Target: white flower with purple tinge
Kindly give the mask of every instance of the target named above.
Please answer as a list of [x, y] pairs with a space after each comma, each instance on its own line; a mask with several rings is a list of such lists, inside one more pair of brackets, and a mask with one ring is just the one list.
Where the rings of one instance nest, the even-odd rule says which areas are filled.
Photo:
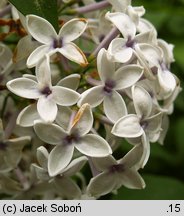
[[80, 95], [76, 91], [60, 86], [52, 86], [51, 81], [51, 75], [50, 66], [49, 62], [47, 58], [44, 58], [43, 61], [39, 62], [39, 64], [37, 64], [36, 71], [36, 79], [35, 81], [32, 77], [30, 78], [25, 77], [19, 78], [17, 78], [8, 82], [7, 85], [8, 89], [11, 91], [15, 94], [24, 98], [33, 99], [39, 100], [37, 102], [37, 110], [40, 116], [44, 121], [51, 122], [55, 120], [58, 111], [57, 104], [59, 105], [66, 106], [70, 106], [74, 104], [78, 101]]
[[68, 130], [65, 130], [61, 127], [55, 124], [49, 124], [42, 122], [36, 122], [34, 126], [35, 131], [39, 138], [45, 142], [51, 144], [56, 145], [52, 150], [49, 155], [48, 160], [48, 171], [50, 176], [53, 176], [57, 174], [67, 166], [71, 160], [74, 152], [75, 147], [79, 152], [85, 155], [92, 157], [104, 157], [112, 153], [112, 151], [108, 143], [103, 138], [98, 135], [94, 134], [88, 134], [92, 127], [93, 123], [93, 117], [91, 109], [89, 104], [84, 104], [79, 110], [72, 121], [71, 125], [69, 124]]
[[73, 43], [72, 41], [73, 41], [79, 37], [85, 30], [87, 26], [87, 20], [82, 18], [75, 18], [69, 21], [62, 26], [58, 34], [56, 32], [52, 25], [46, 20], [45, 19], [35, 15], [29, 15], [25, 18], [27, 18], [27, 27], [29, 32], [35, 40], [36, 40], [43, 44], [34, 50], [28, 58], [27, 61], [27, 66], [30, 67], [34, 67], [45, 54], [52, 55], [57, 52], [58, 52], [70, 60], [82, 65], [86, 65], [87, 64], [87, 60], [85, 56], [78, 46]]
[[121, 67], [117, 70], [115, 68], [115, 63], [108, 59], [108, 55], [106, 49], [101, 49], [97, 57], [97, 64], [98, 72], [102, 82], [100, 85], [93, 87], [82, 93], [78, 105], [80, 106], [85, 103], [89, 103], [93, 107], [99, 106], [103, 101], [104, 111], [107, 116], [112, 122], [116, 122], [119, 118], [127, 114], [127, 110], [126, 105], [122, 97], [118, 92], [118, 91], [129, 87], [136, 83], [141, 77], [143, 73], [143, 68], [139, 66], [134, 64]]

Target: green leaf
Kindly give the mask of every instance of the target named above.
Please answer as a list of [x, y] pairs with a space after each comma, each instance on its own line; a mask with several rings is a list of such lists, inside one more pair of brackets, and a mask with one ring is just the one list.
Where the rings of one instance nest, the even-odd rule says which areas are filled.
[[172, 200], [180, 200], [184, 199], [184, 184], [178, 180], [173, 178], [163, 176], [149, 175], [148, 175], [143, 176], [143, 177], [146, 183], [146, 188], [142, 190], [133, 190], [122, 187], [118, 192], [117, 195], [113, 195], [111, 199], [120, 200], [167, 200], [165, 199]]
[[57, 4], [57, 0], [9, 0], [9, 2], [13, 4], [16, 8], [19, 11], [24, 15], [32, 14], [40, 16], [44, 18], [50, 22], [54, 27], [57, 32], [58, 32], [58, 21]]

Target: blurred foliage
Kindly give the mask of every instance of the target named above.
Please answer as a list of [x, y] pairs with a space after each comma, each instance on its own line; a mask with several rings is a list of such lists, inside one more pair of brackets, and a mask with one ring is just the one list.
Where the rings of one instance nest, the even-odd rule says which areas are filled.
[[[146, 188], [143, 190], [132, 190], [122, 187], [116, 195], [102, 197], [105, 199], [167, 199], [184, 199], [184, 91], [182, 91], [177, 98], [175, 102], [175, 108], [173, 113], [170, 117], [170, 127], [163, 146], [156, 143], [151, 145], [151, 156], [146, 166], [141, 172], [146, 183]], [[154, 24], [158, 32], [158, 37], [163, 39], [175, 45], [174, 51], [175, 61], [172, 65], [171, 71], [179, 77], [182, 89], [184, 89], [184, 0], [156, 0], [152, 1], [144, 0], [132, 0], [133, 6], [139, 6], [143, 5], [145, 7], [146, 11], [145, 17]]]

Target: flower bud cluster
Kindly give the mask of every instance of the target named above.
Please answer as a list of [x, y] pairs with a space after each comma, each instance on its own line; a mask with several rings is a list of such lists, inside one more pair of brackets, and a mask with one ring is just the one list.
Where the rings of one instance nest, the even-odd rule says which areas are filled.
[[[70, 8], [74, 15], [67, 17], [63, 16], [59, 17], [65, 20], [58, 33], [46, 19], [35, 15], [29, 15], [25, 17], [13, 8], [11, 13], [15, 21], [20, 18], [25, 35], [21, 36], [13, 52], [6, 44], [0, 43], [0, 82], [6, 86], [10, 93], [1, 94], [3, 103], [10, 97], [11, 111], [6, 108], [1, 115], [4, 121], [13, 121], [13, 128], [9, 129], [9, 135], [20, 136], [12, 141], [2, 134], [0, 142], [0, 153], [3, 159], [0, 172], [5, 182], [8, 178], [12, 187], [18, 191], [14, 197], [26, 197], [29, 190], [29, 198], [34, 198], [39, 195], [43, 199], [47, 198], [76, 199], [87, 199], [97, 198], [119, 189], [122, 186], [133, 189], [141, 189], [145, 187], [145, 183], [139, 172], [148, 162], [150, 154], [150, 144], [156, 142], [163, 144], [169, 124], [169, 116], [173, 111], [173, 102], [181, 90], [179, 80], [171, 71], [170, 64], [174, 62], [173, 51], [173, 45], [159, 38], [153, 25], [143, 17], [145, 11], [144, 7], [133, 7], [130, 0], [110, 0], [99, 2], [83, 0], [83, 8], [76, 4]], [[124, 139], [132, 146], [130, 151], [116, 158], [116, 153], [121, 147]], [[16, 166], [16, 175], [23, 188], [18, 188], [10, 177]], [[87, 182], [85, 176], [86, 169], [91, 169], [91, 179]], [[31, 145], [26, 152], [22, 150], [26, 142], [31, 141]], [[71, 4], [67, 1], [58, 1], [60, 5]], [[7, 133], [1, 125], [1, 134]], [[21, 171], [22, 161], [27, 165]], [[13, 194], [11, 190], [7, 189], [3, 192]], [[7, 158], [10, 150], [13, 158]], [[5, 116], [8, 112], [12, 113], [9, 118]], [[15, 146], [6, 143], [11, 142], [15, 141]], [[80, 180], [82, 186], [77, 185]]]

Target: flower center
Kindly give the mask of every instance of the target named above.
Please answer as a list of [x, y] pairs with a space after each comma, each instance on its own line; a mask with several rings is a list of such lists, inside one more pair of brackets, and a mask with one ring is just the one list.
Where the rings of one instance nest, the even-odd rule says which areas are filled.
[[143, 120], [139, 122], [141, 123], [140, 124], [144, 131], [147, 127], [148, 125], [148, 122]]
[[63, 45], [63, 39], [61, 38], [57, 39], [54, 39], [53, 44], [53, 48], [57, 49], [55, 48], [61, 48]]
[[63, 141], [65, 145], [69, 145], [73, 143], [74, 142], [78, 142], [79, 140], [79, 136], [76, 134], [69, 134], [71, 135], [67, 135], [64, 139]]
[[133, 41], [129, 35], [127, 42], [126, 43], [126, 47], [134, 48], [135, 43], [134, 39]]
[[45, 87], [40, 91], [41, 93], [42, 94], [46, 96], [47, 97], [52, 93], [51, 89], [47, 86]]
[[109, 170], [111, 173], [119, 172], [123, 172], [124, 170], [124, 168], [122, 164], [115, 164], [117, 165], [112, 165]]
[[115, 81], [111, 80], [107, 80], [105, 83], [105, 85], [103, 89], [105, 92], [105, 93], [110, 94], [111, 94], [112, 91], [115, 86]]
[[153, 75], [157, 75], [158, 71], [158, 67], [154, 66], [151, 68], [151, 70], [153, 74]]

